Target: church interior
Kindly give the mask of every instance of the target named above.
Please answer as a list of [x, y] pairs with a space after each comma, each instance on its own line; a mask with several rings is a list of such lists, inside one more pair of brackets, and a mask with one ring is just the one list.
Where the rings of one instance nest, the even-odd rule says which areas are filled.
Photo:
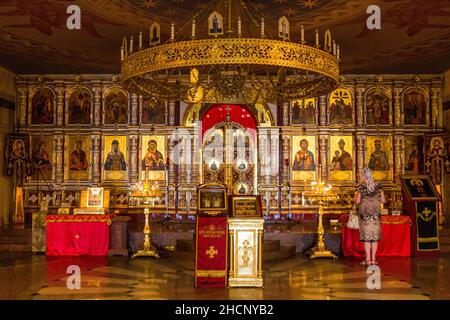
[[[384, 0], [375, 5], [369, 0], [188, 0], [28, 1], [4, 0], [0, 4], [0, 148], [4, 154], [0, 160], [0, 300], [34, 300], [97, 299], [105, 300], [166, 299], [221, 300], [435, 300], [450, 299], [450, 1]], [[367, 200], [361, 186], [368, 185], [367, 171], [382, 194], [374, 210], [381, 238], [361, 241], [367, 221], [361, 213]], [[376, 243], [377, 256], [365, 261], [367, 245]]]

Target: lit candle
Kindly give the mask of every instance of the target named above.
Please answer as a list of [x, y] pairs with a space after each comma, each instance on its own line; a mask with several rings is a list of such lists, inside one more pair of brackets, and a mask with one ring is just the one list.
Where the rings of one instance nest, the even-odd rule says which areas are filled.
[[192, 38], [195, 38], [196, 28], [196, 24], [195, 20], [193, 20], [192, 25]]
[[139, 50], [143, 49], [142, 48], [143, 36], [142, 30], [139, 34]]
[[334, 39], [333, 42], [333, 55], [336, 55], [336, 43]]
[[122, 45], [121, 50], [121, 61], [125, 60], [124, 59], [124, 48]]
[[301, 25], [301, 43], [304, 43], [305, 42], [304, 37], [304, 27], [305, 26]]
[[133, 51], [133, 46], [134, 38], [135, 37], [131, 36], [130, 41], [130, 53], [134, 52]]
[[174, 41], [175, 33], [175, 26], [173, 22], [171, 25], [171, 41]]
[[261, 20], [261, 37], [264, 38], [265, 36], [265, 26], [264, 17], [262, 17]]
[[340, 60], [340, 48], [338, 44], [337, 47], [337, 59]]
[[242, 18], [238, 17], [238, 35], [240, 38], [241, 34], [241, 19]]
[[319, 47], [319, 33], [317, 29], [316, 28], [315, 35], [315, 43], [316, 47]]

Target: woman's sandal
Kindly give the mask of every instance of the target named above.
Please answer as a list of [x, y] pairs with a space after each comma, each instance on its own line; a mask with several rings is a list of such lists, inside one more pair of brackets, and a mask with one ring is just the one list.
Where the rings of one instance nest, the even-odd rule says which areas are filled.
[[371, 263], [371, 265], [378, 265], [378, 262], [376, 260], [372, 260]]
[[360, 264], [364, 266], [367, 266], [371, 264], [371, 261], [369, 260], [365, 260], [360, 263]]

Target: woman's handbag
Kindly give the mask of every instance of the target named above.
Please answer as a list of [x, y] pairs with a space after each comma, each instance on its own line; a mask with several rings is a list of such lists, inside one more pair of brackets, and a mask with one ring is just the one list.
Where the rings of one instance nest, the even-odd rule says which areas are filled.
[[349, 216], [349, 218], [346, 226], [350, 229], [359, 229], [359, 218], [357, 213], [356, 206], [354, 206]]

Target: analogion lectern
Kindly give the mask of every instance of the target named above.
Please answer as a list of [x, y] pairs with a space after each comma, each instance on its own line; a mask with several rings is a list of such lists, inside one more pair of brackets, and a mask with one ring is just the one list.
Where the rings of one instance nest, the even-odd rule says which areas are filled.
[[438, 202], [442, 201], [441, 197], [429, 176], [425, 175], [404, 175], [399, 178], [401, 178], [403, 201], [403, 210], [405, 215], [411, 216], [412, 223], [411, 242], [411, 256], [435, 256], [439, 254], [438, 214]]
[[230, 250], [230, 257], [228, 287], [263, 287], [262, 256], [262, 252], [264, 221], [261, 206], [261, 201], [259, 196], [233, 196], [231, 217], [228, 222]]

